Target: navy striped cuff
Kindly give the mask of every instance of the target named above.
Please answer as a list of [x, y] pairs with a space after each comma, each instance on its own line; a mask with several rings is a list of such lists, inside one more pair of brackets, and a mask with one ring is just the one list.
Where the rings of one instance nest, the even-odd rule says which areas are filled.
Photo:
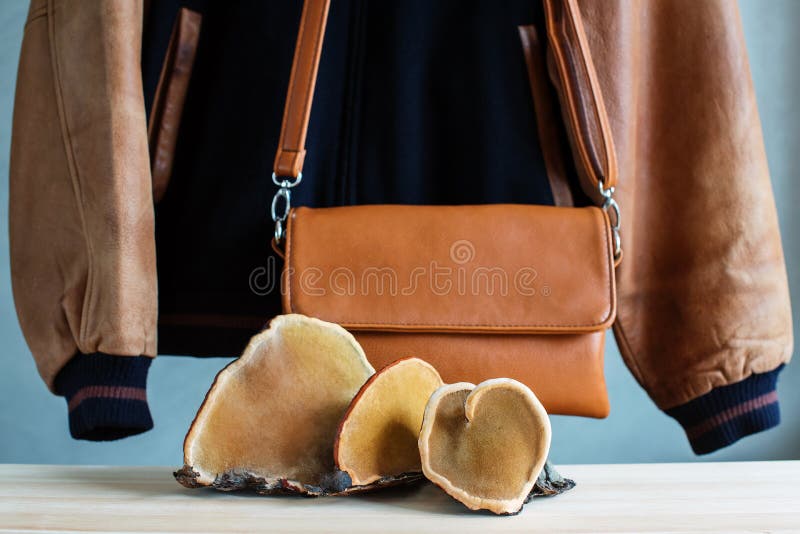
[[72, 438], [93, 441], [109, 441], [145, 432], [154, 426], [146, 400], [146, 378], [152, 358], [145, 356], [117, 356], [95, 353], [91, 354], [77, 354], [64, 366], [55, 379], [55, 392], [66, 399], [69, 412], [69, 427]]
[[708, 393], [685, 404], [666, 410], [667, 414], [676, 419], [684, 429], [694, 452], [699, 455], [710, 453], [734, 443], [743, 437], [775, 427], [780, 423], [780, 414], [776, 386], [778, 375], [784, 366], [780, 366], [772, 371], [759, 374], [754, 374], [742, 381], [714, 389]]

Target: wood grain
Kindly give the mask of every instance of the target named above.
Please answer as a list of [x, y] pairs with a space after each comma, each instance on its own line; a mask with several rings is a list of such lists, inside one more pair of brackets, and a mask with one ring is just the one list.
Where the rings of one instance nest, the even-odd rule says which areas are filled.
[[226, 494], [208, 490], [189, 490], [176, 484], [168, 467], [127, 467], [0, 465], [0, 532], [14, 531], [195, 532], [244, 532], [265, 531], [304, 532], [428, 532], [532, 532], [619, 532], [800, 531], [800, 461], [784, 462], [612, 465], [579, 465], [558, 467], [564, 475], [575, 479], [579, 485], [572, 491], [559, 497], [534, 500], [516, 517], [502, 517], [470, 512], [436, 488], [427, 484], [412, 489], [388, 490], [368, 496], [337, 498], [261, 497], [249, 494]]

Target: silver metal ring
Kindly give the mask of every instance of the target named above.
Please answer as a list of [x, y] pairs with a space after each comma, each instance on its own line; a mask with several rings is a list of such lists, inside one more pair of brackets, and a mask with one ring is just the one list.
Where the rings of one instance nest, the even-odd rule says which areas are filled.
[[298, 185], [302, 180], [302, 172], [299, 172], [297, 176], [294, 180], [284, 179], [279, 181], [277, 176], [274, 171], [272, 174], [272, 180], [275, 185], [282, 188], [292, 188]]
[[276, 243], [280, 244], [285, 236], [285, 231], [282, 222], [283, 221], [279, 219], [275, 221], [275, 225], [274, 236]]
[[619, 260], [622, 254], [620, 230], [621, 226], [621, 215], [619, 205], [613, 197], [615, 191], [614, 187], [605, 188], [602, 179], [598, 183], [598, 189], [600, 194], [604, 199], [601, 209], [605, 212], [609, 220], [610, 227], [612, 232], [614, 260]]
[[603, 210], [608, 214], [611, 228], [615, 230], [619, 230], [620, 226], [620, 212], [619, 205], [613, 197], [607, 197], [602, 207]]
[[[282, 188], [277, 191], [272, 200], [271, 207], [271, 214], [272, 220], [276, 222], [285, 220], [289, 213], [291, 206], [291, 194], [290, 189]], [[285, 201], [283, 212], [280, 216], [277, 213], [277, 208], [279, 201], [282, 197]]]

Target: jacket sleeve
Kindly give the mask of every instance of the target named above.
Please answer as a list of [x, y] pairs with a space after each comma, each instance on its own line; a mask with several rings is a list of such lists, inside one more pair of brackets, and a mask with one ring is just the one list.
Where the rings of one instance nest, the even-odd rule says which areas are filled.
[[792, 326], [787, 278], [757, 108], [737, 4], [726, 0], [666, 0], [642, 2], [580, 0], [584, 24], [611, 123], [619, 166], [617, 197], [622, 210], [623, 261], [618, 272], [618, 317], [614, 332], [628, 367], [657, 404], [683, 426], [696, 454], [711, 452], [780, 422], [775, 382], [782, 365], [791, 358]]
[[99, 440], [117, 438], [149, 429], [152, 425], [145, 394], [146, 373], [156, 350], [157, 305], [153, 206], [140, 65], [142, 2], [32, 0], [19, 65], [13, 122], [10, 173], [10, 242], [13, 294], [20, 324], [41, 375], [50, 390], [67, 398], [72, 436], [76, 438]]

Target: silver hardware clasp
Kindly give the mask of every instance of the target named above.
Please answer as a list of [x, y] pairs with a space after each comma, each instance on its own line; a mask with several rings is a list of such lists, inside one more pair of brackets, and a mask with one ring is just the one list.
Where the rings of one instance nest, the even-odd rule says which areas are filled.
[[601, 196], [605, 199], [601, 207], [608, 215], [611, 226], [614, 249], [614, 260], [620, 260], [622, 253], [620, 231], [620, 226], [621, 216], [619, 206], [613, 196], [615, 191], [614, 187], [605, 188], [602, 181], [598, 181], [598, 188]]
[[[275, 225], [274, 237], [277, 244], [281, 243], [285, 236], [285, 222], [291, 210], [291, 189], [298, 185], [302, 180], [302, 173], [298, 173], [298, 176], [294, 180], [284, 179], [279, 179], [273, 171], [272, 176], [272, 182], [279, 187], [273, 197], [270, 210], [271, 217]], [[283, 209], [279, 211], [280, 204], [283, 199]]]

